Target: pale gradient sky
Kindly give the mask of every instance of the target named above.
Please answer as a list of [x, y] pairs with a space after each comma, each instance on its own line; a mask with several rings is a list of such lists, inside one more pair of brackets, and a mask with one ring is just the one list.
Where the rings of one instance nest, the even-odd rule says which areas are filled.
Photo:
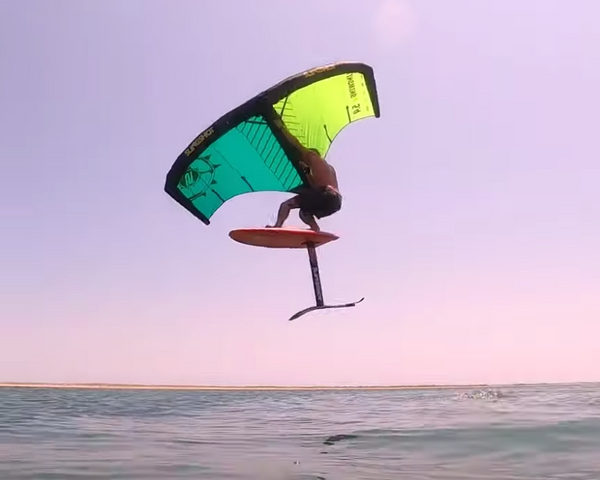
[[[0, 381], [199, 383], [203, 384], [354, 384], [573, 381], [600, 380], [600, 137], [598, 130], [600, 111], [600, 3], [596, 0], [434, 0], [404, 1], [264, 0], [0, 1], [0, 348]], [[351, 125], [336, 139], [328, 158], [337, 167], [345, 203], [342, 211], [321, 224], [342, 237], [319, 251], [326, 301], [366, 299], [358, 308], [312, 315], [288, 324], [287, 317], [314, 301], [305, 252], [255, 249], [234, 243], [227, 235], [231, 228], [265, 225], [286, 195], [271, 193], [240, 196], [222, 206], [207, 228], [163, 193], [165, 173], [188, 142], [222, 114], [284, 78], [308, 68], [339, 60], [361, 61], [374, 66], [383, 116]]]

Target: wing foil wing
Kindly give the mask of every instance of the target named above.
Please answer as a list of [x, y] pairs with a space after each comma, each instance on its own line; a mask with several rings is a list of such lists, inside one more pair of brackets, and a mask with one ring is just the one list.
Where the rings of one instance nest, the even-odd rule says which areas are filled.
[[379, 106], [372, 68], [362, 63], [339, 63], [313, 69], [288, 78], [225, 115], [195, 138], [177, 159], [166, 176], [165, 191], [192, 214], [208, 225], [211, 217], [227, 200], [246, 193], [270, 191], [293, 192], [307, 182], [298, 162], [300, 154], [278, 129], [275, 120], [280, 117], [288, 131], [298, 139], [303, 146], [317, 149], [324, 157], [337, 134], [351, 122], [371, 116], [379, 117]]

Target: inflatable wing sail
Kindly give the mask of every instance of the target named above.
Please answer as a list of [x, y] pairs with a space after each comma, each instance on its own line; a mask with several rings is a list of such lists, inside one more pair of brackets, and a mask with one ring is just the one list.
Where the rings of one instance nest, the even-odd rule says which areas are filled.
[[372, 68], [366, 64], [345, 62], [319, 67], [290, 77], [226, 114], [197, 136], [177, 159], [167, 175], [165, 191], [180, 204], [208, 226], [211, 217], [223, 203], [235, 196], [253, 192], [270, 191], [293, 192], [306, 183], [305, 175], [299, 165], [300, 152], [298, 145], [290, 141], [278, 125], [282, 125], [303, 147], [315, 149], [324, 157], [337, 134], [350, 123], [368, 117], [379, 117], [380, 113], [376, 86]]

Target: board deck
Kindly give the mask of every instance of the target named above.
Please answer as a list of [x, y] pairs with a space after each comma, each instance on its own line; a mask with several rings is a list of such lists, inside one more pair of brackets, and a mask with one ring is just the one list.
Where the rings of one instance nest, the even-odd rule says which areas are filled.
[[232, 230], [229, 235], [233, 240], [243, 244], [268, 248], [307, 248], [308, 244], [312, 243], [314, 247], [317, 247], [338, 239], [339, 237], [332, 233], [322, 231], [318, 232], [308, 229], [293, 227], [273, 228], [266, 227], [262, 228], [244, 228]]

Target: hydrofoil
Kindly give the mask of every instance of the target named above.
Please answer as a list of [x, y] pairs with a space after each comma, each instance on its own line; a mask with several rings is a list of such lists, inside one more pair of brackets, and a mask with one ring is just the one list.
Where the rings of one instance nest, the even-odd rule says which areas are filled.
[[308, 254], [315, 296], [315, 305], [306, 308], [289, 317], [290, 322], [310, 312], [318, 310], [353, 307], [364, 300], [364, 297], [357, 301], [343, 304], [325, 305], [323, 295], [316, 249], [321, 246], [338, 239], [337, 235], [327, 232], [291, 227], [273, 228], [244, 228], [232, 230], [229, 235], [233, 240], [246, 245], [268, 248], [307, 249]]

